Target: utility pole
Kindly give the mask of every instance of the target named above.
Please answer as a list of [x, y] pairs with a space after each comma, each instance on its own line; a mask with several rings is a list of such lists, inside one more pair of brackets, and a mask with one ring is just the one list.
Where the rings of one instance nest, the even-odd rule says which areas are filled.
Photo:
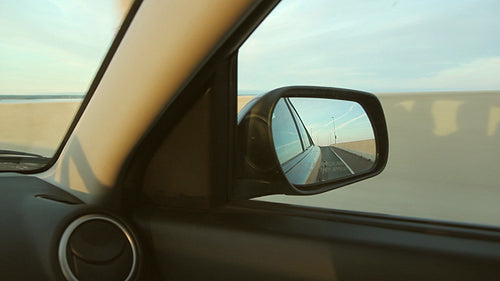
[[337, 142], [337, 137], [336, 133], [335, 120], [333, 116], [332, 118], [333, 127], [334, 139], [335, 142], [333, 143], [336, 144]]

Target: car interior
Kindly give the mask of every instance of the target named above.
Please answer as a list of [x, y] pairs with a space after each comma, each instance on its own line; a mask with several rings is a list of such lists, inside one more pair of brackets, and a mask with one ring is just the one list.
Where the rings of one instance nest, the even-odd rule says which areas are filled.
[[[136, 0], [133, 4], [62, 144], [51, 162], [43, 168], [28, 171], [0, 173], [0, 187], [3, 191], [0, 201], [0, 276], [2, 280], [382, 280], [498, 280], [500, 276], [500, 232], [497, 227], [354, 211], [309, 207], [253, 200], [257, 197], [270, 194], [288, 194], [306, 196], [338, 188], [382, 173], [391, 152], [383, 110], [376, 96], [355, 90], [291, 87], [264, 94], [261, 99], [250, 103], [238, 117], [237, 106], [238, 49], [280, 1], [256, 0], [230, 4], [225, 17], [209, 2], [194, 8], [180, 0], [171, 5], [160, 1]], [[280, 97], [308, 97], [352, 100], [360, 104], [369, 115], [377, 145], [377, 159], [372, 168], [359, 173], [309, 185], [291, 184], [283, 171], [273, 145], [271, 126], [272, 110]], [[151, 37], [161, 34], [165, 27], [154, 23], [167, 8], [183, 10], [193, 23], [199, 17], [202, 22], [194, 24], [199, 40], [206, 40], [206, 46], [192, 46], [183, 53], [169, 55], [191, 57], [195, 63], [186, 62], [186, 69], [170, 69], [168, 64], [178, 67], [173, 58], [164, 59], [155, 49], [148, 50], [137, 47], [156, 44], [142, 35], [151, 28]], [[133, 59], [134, 51], [150, 57], [141, 67], [160, 74], [151, 78], [140, 70], [126, 70], [126, 66], [142, 65], [140, 59]], [[221, 26], [218, 34], [204, 36], [204, 17], [210, 17]], [[124, 104], [116, 97], [128, 91], [138, 93]], [[176, 43], [173, 37], [158, 39], [159, 45]], [[158, 82], [147, 89], [138, 88], [142, 83]], [[177, 36], [190, 37], [187, 26]], [[148, 95], [162, 97], [157, 100], [142, 101]], [[135, 116], [141, 123], [128, 122]], [[109, 111], [109, 116], [100, 115], [101, 111]]]

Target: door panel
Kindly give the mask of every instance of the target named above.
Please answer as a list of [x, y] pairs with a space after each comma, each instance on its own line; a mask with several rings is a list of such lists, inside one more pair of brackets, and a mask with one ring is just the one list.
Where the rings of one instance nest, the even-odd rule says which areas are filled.
[[[302, 213], [295, 208], [260, 202], [241, 202], [216, 210], [193, 210], [161, 208], [143, 208], [135, 215], [134, 220], [154, 255], [161, 273], [166, 280], [430, 280], [496, 280], [500, 275], [500, 233], [492, 229], [478, 229], [456, 226], [434, 225], [421, 222], [407, 222], [406, 229], [383, 224], [385, 219], [342, 214], [331, 211], [320, 212], [323, 217], [313, 215], [312, 211]], [[366, 222], [360, 225], [359, 219]]]

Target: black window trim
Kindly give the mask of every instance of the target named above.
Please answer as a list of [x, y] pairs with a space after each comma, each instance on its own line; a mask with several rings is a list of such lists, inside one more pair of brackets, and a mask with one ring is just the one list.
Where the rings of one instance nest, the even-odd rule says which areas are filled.
[[339, 222], [377, 227], [398, 230], [452, 237], [482, 240], [487, 241], [500, 242], [500, 227], [492, 225], [486, 225], [470, 223], [438, 220], [432, 219], [377, 213], [349, 210], [297, 205], [260, 200], [256, 199], [247, 200], [233, 200], [225, 207], [239, 209], [254, 210], [251, 212], [269, 212], [285, 216], [298, 217], [323, 220], [324, 221]]

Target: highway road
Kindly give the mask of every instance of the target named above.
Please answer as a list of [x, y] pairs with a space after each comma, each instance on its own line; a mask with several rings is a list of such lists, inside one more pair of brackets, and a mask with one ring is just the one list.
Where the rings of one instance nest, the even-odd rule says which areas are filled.
[[353, 174], [359, 173], [370, 168], [374, 164], [366, 159], [362, 157], [339, 148], [329, 146], [320, 147], [321, 152], [322, 160], [321, 166], [319, 171], [317, 181], [324, 181], [341, 178]]

